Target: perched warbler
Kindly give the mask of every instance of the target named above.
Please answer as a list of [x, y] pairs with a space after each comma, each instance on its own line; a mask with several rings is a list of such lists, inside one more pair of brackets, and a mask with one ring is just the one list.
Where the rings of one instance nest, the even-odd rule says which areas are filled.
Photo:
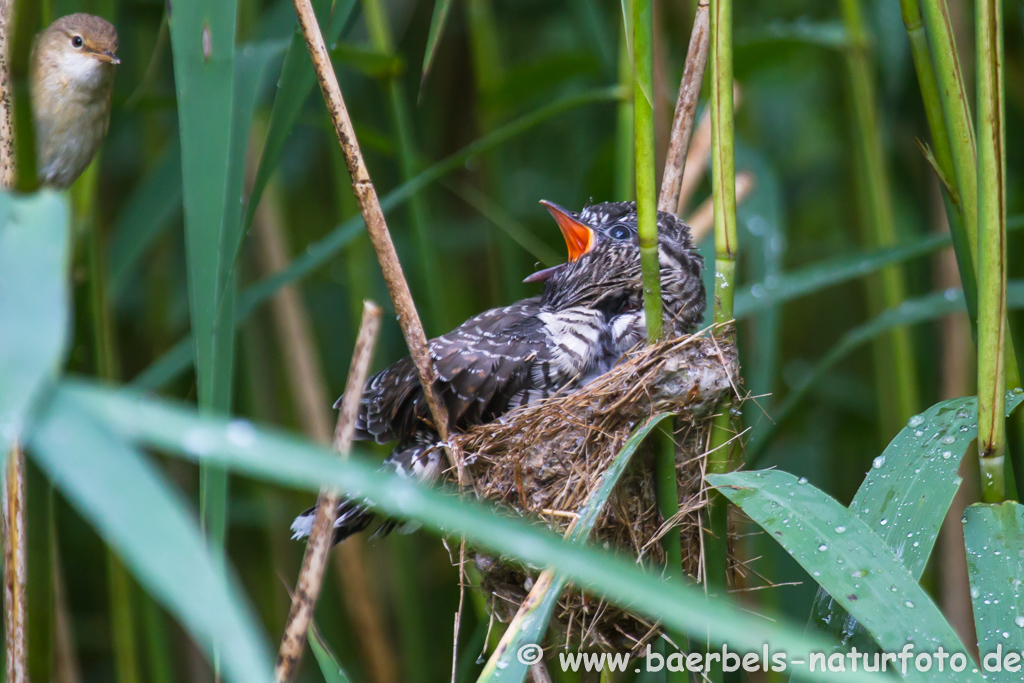
[[115, 53], [118, 46], [117, 32], [110, 23], [99, 17], [82, 13], [76, 13], [58, 19], [37, 36], [33, 49], [31, 69], [32, 98], [37, 154], [39, 183], [64, 190], [86, 169], [108, 129], [114, 68], [120, 62]]

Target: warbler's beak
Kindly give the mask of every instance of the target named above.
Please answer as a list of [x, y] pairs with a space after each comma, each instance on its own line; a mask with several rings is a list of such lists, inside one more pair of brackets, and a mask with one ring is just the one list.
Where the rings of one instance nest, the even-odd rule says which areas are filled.
[[541, 200], [541, 204], [546, 208], [555, 220], [559, 227], [565, 240], [568, 251], [568, 258], [571, 263], [594, 247], [595, 237], [593, 230], [573, 217], [567, 210], [560, 206], [546, 200]]
[[112, 51], [106, 50], [90, 53], [94, 58], [102, 62], [117, 65], [121, 63], [119, 59]]
[[567, 264], [561, 264], [554, 266], [537, 271], [526, 277], [523, 281], [525, 283], [530, 283], [543, 282], [547, 280], [557, 272], [565, 267]]

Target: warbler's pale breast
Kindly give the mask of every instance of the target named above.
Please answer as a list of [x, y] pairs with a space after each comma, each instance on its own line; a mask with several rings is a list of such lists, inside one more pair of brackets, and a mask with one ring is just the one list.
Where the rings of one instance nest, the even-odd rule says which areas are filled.
[[117, 33], [113, 26], [102, 18], [86, 14], [73, 14], [57, 20], [37, 37], [33, 53], [31, 78], [39, 180], [43, 184], [62, 189], [69, 187], [88, 165], [103, 139], [108, 127], [115, 65], [119, 63], [115, 53], [118, 45]]

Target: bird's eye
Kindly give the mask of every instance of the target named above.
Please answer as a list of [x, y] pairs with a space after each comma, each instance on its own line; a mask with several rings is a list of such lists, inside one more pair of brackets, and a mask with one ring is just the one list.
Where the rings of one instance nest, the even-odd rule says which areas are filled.
[[609, 233], [614, 239], [621, 240], [627, 239], [630, 235], [630, 231], [625, 227], [621, 225], [617, 225], [612, 228]]
[[80, 36], [76, 35], [72, 37], [71, 42], [72, 46], [76, 49], [80, 49], [83, 45], [83, 40]]

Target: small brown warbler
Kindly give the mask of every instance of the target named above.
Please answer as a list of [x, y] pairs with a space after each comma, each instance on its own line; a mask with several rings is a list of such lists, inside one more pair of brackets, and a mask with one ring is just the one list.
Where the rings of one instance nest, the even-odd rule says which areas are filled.
[[37, 36], [33, 49], [31, 75], [33, 112], [36, 138], [38, 177], [41, 184], [61, 189], [67, 189], [88, 165], [99, 146], [108, 129], [114, 68], [120, 62], [115, 53], [118, 46], [117, 32], [110, 23], [99, 17], [77, 12], [59, 19]]

